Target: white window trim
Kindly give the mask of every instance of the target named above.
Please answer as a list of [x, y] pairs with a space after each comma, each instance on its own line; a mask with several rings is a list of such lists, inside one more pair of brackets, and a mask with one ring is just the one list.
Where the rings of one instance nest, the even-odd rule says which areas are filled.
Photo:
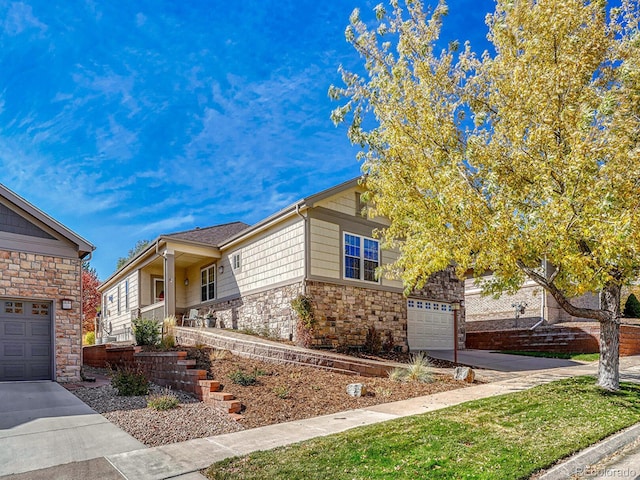
[[[382, 279], [378, 278], [373, 281], [364, 279], [364, 241], [365, 239], [376, 242], [378, 246], [377, 253], [378, 253], [377, 266], [381, 267], [381, 254], [380, 241], [378, 240], [364, 235], [343, 231], [342, 234], [342, 250], [341, 252], [342, 270], [343, 279], [353, 281], [361, 282], [367, 284], [380, 284]], [[345, 249], [346, 241], [346, 235], [351, 235], [360, 239], [360, 255], [359, 259], [360, 263], [360, 270], [361, 278], [358, 279], [346, 276], [347, 267], [345, 259], [346, 255]]]
[[[216, 298], [216, 293], [217, 284], [216, 286], [217, 278], [217, 271], [216, 273], [217, 265], [213, 264], [206, 267], [200, 268], [200, 294], [201, 302], [205, 302], [217, 299]], [[206, 285], [207, 289], [207, 298], [205, 299], [202, 298], [202, 287], [205, 286], [202, 282], [202, 273], [206, 271], [207, 273], [206, 275], [207, 281]], [[209, 274], [210, 269], [213, 273], [213, 296], [209, 298], [209, 286], [210, 282], [208, 282]]]

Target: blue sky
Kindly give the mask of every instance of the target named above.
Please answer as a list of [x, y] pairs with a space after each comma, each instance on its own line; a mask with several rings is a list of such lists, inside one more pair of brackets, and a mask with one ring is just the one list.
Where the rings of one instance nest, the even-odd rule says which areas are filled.
[[[363, 18], [373, 19], [373, 8], [379, 1], [351, 0], [228, 1], [208, 0], [10, 1], [0, 0], [0, 182], [97, 246], [92, 262], [102, 280], [113, 272], [117, 261], [140, 239], [153, 239], [160, 234], [238, 220], [251, 224], [301, 198], [359, 175], [360, 168], [343, 126], [335, 127], [330, 120], [330, 111], [338, 105], [326, 96], [330, 84], [342, 85], [337, 69], [340, 64], [359, 72], [363, 62], [343, 37], [351, 10], [361, 8]], [[471, 40], [477, 51], [486, 48], [484, 17], [494, 7], [491, 0], [451, 0], [442, 39]]]

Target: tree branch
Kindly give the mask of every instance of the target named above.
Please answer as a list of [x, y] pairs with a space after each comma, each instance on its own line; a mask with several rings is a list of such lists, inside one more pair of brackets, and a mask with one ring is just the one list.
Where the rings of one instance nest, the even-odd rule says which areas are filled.
[[605, 321], [610, 320], [610, 316], [605, 311], [586, 308], [582, 308], [572, 305], [562, 292], [551, 282], [531, 268], [526, 266], [521, 260], [517, 260], [517, 265], [527, 276], [550, 293], [560, 306], [562, 308], [571, 315], [577, 317], [589, 318], [601, 321]]

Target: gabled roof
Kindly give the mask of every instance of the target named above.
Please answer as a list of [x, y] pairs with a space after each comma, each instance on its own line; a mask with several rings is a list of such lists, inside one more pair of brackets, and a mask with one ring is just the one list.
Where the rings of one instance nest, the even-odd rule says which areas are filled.
[[359, 185], [362, 177], [356, 177], [340, 184], [312, 195], [303, 198], [262, 220], [248, 228], [225, 240], [221, 246], [225, 247], [230, 244], [252, 233], [260, 230], [270, 224], [296, 212], [298, 212], [305, 208], [313, 208], [315, 204], [325, 199], [343, 191], [355, 187]]
[[78, 250], [78, 256], [82, 258], [96, 249], [96, 247], [82, 237], [66, 227], [51, 217], [5, 186], [0, 183], [0, 196], [46, 226], [68, 241], [77, 246]]
[[239, 221], [203, 228], [196, 228], [191, 230], [169, 234], [161, 235], [162, 238], [186, 240], [205, 244], [213, 246], [217, 246], [229, 238], [250, 227], [250, 225]]

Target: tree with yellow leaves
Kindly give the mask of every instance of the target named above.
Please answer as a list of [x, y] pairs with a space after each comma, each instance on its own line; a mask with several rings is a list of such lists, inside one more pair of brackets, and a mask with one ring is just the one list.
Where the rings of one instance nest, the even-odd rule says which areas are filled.
[[[493, 293], [514, 293], [528, 277], [546, 289], [569, 314], [600, 321], [600, 359], [598, 384], [609, 391], [619, 389], [620, 288], [638, 277], [640, 262], [640, 44], [638, 0], [623, 0], [620, 6], [608, 9], [605, 1], [573, 0], [497, 0], [495, 12], [487, 17], [488, 37], [496, 52], [475, 55], [469, 44], [437, 52], [436, 46], [447, 7], [443, 1], [428, 12], [418, 0], [392, 1], [389, 13], [382, 5], [376, 6], [376, 28], [369, 27], [355, 10], [345, 36], [364, 58], [368, 77], [342, 70], [345, 87], [331, 87], [331, 96], [345, 102], [333, 112], [334, 122], [350, 122], [349, 138], [363, 147], [361, 155], [372, 214], [387, 216], [392, 224], [380, 234], [386, 247], [398, 247], [402, 256], [384, 272], [402, 277], [408, 290], [420, 286], [432, 274], [454, 263], [461, 277], [466, 271], [493, 272], [495, 280], [485, 287]], [[570, 299], [588, 292], [600, 292], [600, 309], [578, 308]]]

